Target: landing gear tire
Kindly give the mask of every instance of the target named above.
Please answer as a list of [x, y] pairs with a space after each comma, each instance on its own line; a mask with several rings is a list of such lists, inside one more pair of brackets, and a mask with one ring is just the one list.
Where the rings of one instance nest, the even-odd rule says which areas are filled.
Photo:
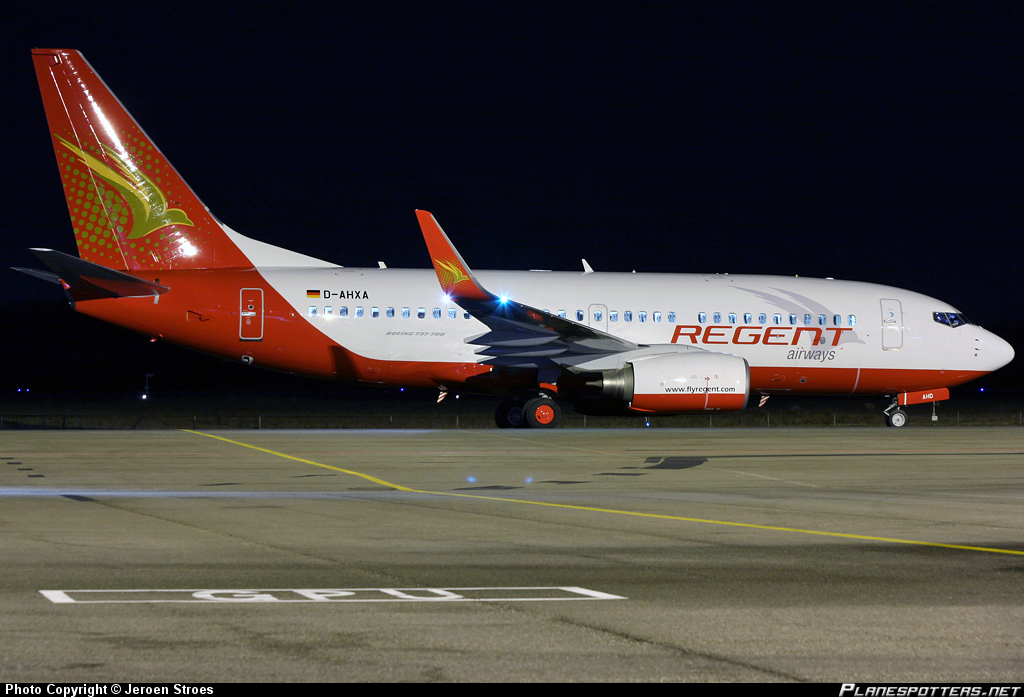
[[897, 428], [903, 427], [906, 423], [907, 419], [906, 413], [897, 409], [887, 415], [886, 420], [887, 426]]
[[495, 419], [496, 423], [499, 428], [521, 428], [527, 426], [524, 414], [524, 409], [523, 402], [515, 399], [509, 399], [500, 403], [495, 414]]
[[557, 426], [561, 416], [559, 406], [554, 400], [546, 398], [537, 398], [527, 401], [523, 409], [526, 421], [531, 428], [553, 428]]

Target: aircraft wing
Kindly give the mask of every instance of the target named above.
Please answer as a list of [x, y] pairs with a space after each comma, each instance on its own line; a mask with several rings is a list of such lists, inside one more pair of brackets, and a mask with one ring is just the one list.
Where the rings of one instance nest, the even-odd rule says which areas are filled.
[[482, 287], [431, 213], [417, 209], [417, 215], [441, 288], [453, 301], [489, 328], [489, 332], [466, 339], [466, 343], [482, 346], [476, 353], [492, 357], [482, 362], [487, 364], [523, 368], [550, 366], [557, 363], [556, 359], [584, 355], [610, 354], [639, 349], [639, 345], [513, 300], [497, 296]]

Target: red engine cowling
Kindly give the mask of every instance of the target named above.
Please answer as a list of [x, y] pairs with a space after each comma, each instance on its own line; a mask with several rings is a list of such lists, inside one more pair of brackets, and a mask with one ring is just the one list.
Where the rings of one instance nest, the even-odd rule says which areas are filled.
[[632, 411], [658, 413], [674, 413], [698, 411], [741, 410], [745, 407], [749, 396], [749, 366], [746, 360], [734, 355], [702, 351], [684, 352], [671, 352], [638, 357], [616, 370], [603, 373], [603, 394], [626, 401]]

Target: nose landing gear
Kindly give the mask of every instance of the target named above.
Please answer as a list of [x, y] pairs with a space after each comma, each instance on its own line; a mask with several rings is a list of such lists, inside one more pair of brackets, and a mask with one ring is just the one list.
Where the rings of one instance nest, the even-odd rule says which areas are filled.
[[899, 428], [904, 426], [907, 421], [907, 413], [899, 409], [899, 398], [895, 397], [891, 405], [883, 411], [886, 417], [886, 425], [889, 427]]
[[894, 411], [886, 412], [886, 426], [898, 428], [904, 426], [907, 420], [907, 416], [905, 412], [896, 408]]

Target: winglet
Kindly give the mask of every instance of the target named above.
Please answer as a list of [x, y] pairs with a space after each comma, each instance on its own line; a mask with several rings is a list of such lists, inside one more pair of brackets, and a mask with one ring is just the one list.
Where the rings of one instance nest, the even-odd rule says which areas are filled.
[[478, 301], [497, 300], [496, 296], [483, 289], [476, 280], [474, 275], [430, 212], [419, 210], [415, 211], [442, 290], [455, 301], [463, 300]]

